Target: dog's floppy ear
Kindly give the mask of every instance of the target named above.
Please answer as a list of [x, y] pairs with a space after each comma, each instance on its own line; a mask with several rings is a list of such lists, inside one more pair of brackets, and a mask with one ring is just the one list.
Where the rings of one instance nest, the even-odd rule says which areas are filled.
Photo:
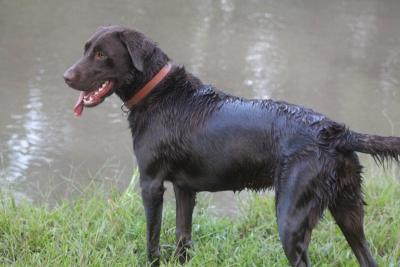
[[135, 68], [141, 72], [143, 72], [144, 66], [144, 60], [147, 56], [145, 51], [147, 51], [146, 46], [147, 46], [149, 42], [144, 35], [139, 32], [138, 32], [131, 30], [125, 30], [120, 33], [120, 37], [122, 41], [125, 45], [130, 55], [131, 59], [132, 62]]

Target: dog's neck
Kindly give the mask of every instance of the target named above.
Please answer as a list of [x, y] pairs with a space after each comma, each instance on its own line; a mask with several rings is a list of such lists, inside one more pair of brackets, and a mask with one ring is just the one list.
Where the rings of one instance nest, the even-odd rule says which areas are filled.
[[124, 84], [115, 92], [120, 98], [124, 103], [128, 101], [142, 88], [150, 81], [151, 81], [156, 74], [170, 61], [169, 57], [159, 48], [155, 46], [152, 53], [147, 57], [145, 59], [143, 64], [144, 66], [143, 71], [138, 70], [132, 66], [132, 70], [127, 76]]
[[169, 73], [171, 69], [171, 63], [167, 63], [154, 77], [139, 90], [128, 100], [123, 104], [127, 110], [131, 109], [148, 95], [159, 83], [163, 81], [163, 80]]
[[[186, 71], [184, 67], [173, 65], [169, 73], [158, 86], [156, 86], [152, 92], [139, 103], [132, 108], [129, 113], [128, 119], [132, 133], [134, 139], [142, 130], [146, 129], [151, 122], [150, 118], [156, 121], [162, 117], [161, 121], [165, 119], [171, 114], [168, 113], [172, 110], [182, 114], [176, 118], [182, 120], [189, 114], [185, 114], [185, 110], [189, 104], [186, 100], [191, 98], [189, 96], [194, 94], [204, 85], [201, 81], [190, 73]], [[169, 106], [169, 112], [164, 108]], [[201, 105], [198, 105], [199, 109], [201, 109]], [[168, 125], [173, 127], [173, 124]]]

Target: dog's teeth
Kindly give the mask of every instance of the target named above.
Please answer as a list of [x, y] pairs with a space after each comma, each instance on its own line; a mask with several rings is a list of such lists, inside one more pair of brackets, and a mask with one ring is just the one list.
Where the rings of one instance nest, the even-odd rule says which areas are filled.
[[88, 98], [84, 99], [84, 103], [87, 104], [91, 104], [93, 100], [93, 97], [91, 96], [87, 99]]

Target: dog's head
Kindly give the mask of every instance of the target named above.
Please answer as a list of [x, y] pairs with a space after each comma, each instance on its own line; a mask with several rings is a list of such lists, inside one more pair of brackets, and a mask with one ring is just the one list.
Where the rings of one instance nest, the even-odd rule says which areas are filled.
[[65, 82], [71, 87], [82, 92], [74, 108], [75, 114], [79, 116], [82, 112], [84, 106], [89, 107], [93, 107], [103, 102], [105, 98], [115, 92], [124, 101], [130, 98], [140, 86], [142, 86], [152, 74], [153, 70], [158, 68], [168, 62], [168, 58], [154, 43], [139, 32], [120, 26], [111, 26], [107, 27], [100, 27], [89, 40], [85, 43], [83, 56], [64, 73]]

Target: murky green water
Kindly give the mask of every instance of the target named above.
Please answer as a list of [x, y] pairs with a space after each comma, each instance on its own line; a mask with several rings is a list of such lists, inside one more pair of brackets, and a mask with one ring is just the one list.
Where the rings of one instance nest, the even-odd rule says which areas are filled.
[[[117, 180], [122, 189], [129, 181], [134, 163], [128, 126], [119, 108], [120, 101], [114, 96], [95, 109], [87, 110], [82, 118], [76, 119], [71, 110], [78, 93], [68, 88], [62, 80], [62, 73], [82, 54], [84, 42], [99, 25], [119, 24], [137, 28], [157, 41], [175, 62], [183, 64], [203, 80], [229, 92], [246, 97], [270, 97], [311, 107], [359, 131], [385, 135], [400, 134], [400, 1], [393, 0], [269, 1], [228, 1], [188, 1], [180, 0], [158, 1], [53, 1], [22, 1], [0, 1], [0, 187], [12, 190], [18, 196], [36, 200], [51, 201], [69, 196], [92, 180]], [[224, 212], [235, 209], [230, 192], [217, 195], [211, 204], [222, 208]]]

